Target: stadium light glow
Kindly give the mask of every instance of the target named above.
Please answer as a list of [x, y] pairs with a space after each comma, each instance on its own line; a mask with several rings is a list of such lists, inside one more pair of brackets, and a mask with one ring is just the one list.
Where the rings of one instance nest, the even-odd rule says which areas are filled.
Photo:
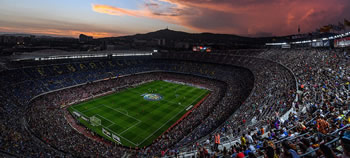
[[275, 46], [282, 45], [286, 45], [288, 43], [285, 42], [283, 43], [267, 43], [264, 45]]

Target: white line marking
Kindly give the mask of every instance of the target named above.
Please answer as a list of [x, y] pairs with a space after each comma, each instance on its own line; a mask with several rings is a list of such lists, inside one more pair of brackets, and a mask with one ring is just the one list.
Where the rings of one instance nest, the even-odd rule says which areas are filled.
[[112, 125], [107, 126], [107, 128], [112, 126], [116, 124], [114, 123], [110, 124]]
[[[134, 89], [137, 89], [135, 88], [132, 88], [128, 89], [128, 90], [134, 93], [142, 95], [143, 93], [144, 95], [144, 92], [140, 92]], [[153, 87], [160, 87], [158, 85], [161, 83], [157, 83], [151, 86], [152, 87], [151, 90]], [[174, 87], [179, 87], [183, 85], [179, 84], [173, 83], [173, 84], [177, 86], [171, 86]], [[151, 88], [149, 88], [144, 90], [148, 91], [148, 89], [149, 89]]]
[[131, 126], [120, 133], [119, 132], [120, 135], [127, 131], [133, 127], [137, 125], [143, 121], [138, 121], [137, 123]]
[[82, 113], [78, 110], [73, 107], [72, 108], [78, 112], [80, 114], [88, 118], [90, 118], [88, 116], [83, 113]]
[[[121, 138], [122, 138], [127, 141], [134, 145], [134, 146], [138, 146], [138, 145], [126, 138], [116, 133], [108, 127], [110, 127], [111, 126], [116, 124], [112, 121], [98, 114], [95, 114], [106, 120], [112, 123], [112, 124], [106, 127], [107, 126], [103, 126], [101, 123], [101, 127], [108, 129], [109, 131], [118, 136]], [[88, 118], [90, 118], [84, 114], [80, 112], [82, 115]], [[72, 107], [73, 109], [79, 112], [79, 110], [78, 110], [73, 107]]]
[[134, 119], [138, 121], [142, 121], [134, 117], [127, 114], [125, 114], [122, 112], [107, 105], [103, 105], [106, 107], [113, 110], [118, 112], [129, 117]]
[[94, 107], [81, 111], [81, 113], [83, 113], [89, 111], [92, 109], [95, 109], [99, 107], [103, 106], [103, 104], [99, 104], [101, 105], [95, 106]]
[[[170, 121], [172, 120], [178, 115], [186, 109], [184, 107], [184, 109], [180, 111], [180, 112], [175, 115], [160, 127], [156, 130], [150, 135], [143, 140], [142, 142], [138, 143], [138, 145], [142, 144], [142, 143], [148, 139], [148, 138], [152, 136], [164, 126]], [[208, 91], [204, 91], [204, 93], [200, 95], [193, 101], [192, 100], [192, 104], [199, 98], [207, 92]]]
[[[178, 103], [172, 101], [168, 101], [168, 100], [163, 99], [162, 101], [164, 101], [172, 104], [177, 104], [178, 105]], [[182, 105], [181, 103], [180, 106], [185, 107], [187, 108], [189, 105]], [[196, 88], [194, 88], [188, 92], [191, 92], [197, 89]], [[180, 96], [181, 97], [181, 96]], [[190, 105], [191, 105], [191, 104]]]
[[[128, 90], [136, 94], [140, 95], [145, 94], [131, 89]], [[178, 104], [178, 103], [170, 101], [163, 99], [159, 101], [164, 101], [168, 103], [174, 104]], [[179, 90], [184, 89], [189, 87], [185, 87], [188, 85], [185, 86], [180, 88], [181, 89]], [[184, 85], [179, 84], [175, 87], [179, 87]], [[196, 87], [193, 88], [192, 86], [193, 89], [190, 91], [192, 91], [196, 90]], [[187, 106], [185, 105], [181, 105], [180, 103], [180, 106], [185, 107]], [[172, 84], [177, 84], [175, 83], [174, 83]]]
[[104, 106], [106, 107], [113, 110], [118, 112], [131, 118], [135, 119], [135, 120], [138, 122], [134, 124], [126, 129], [120, 133], [119, 132], [120, 135], [124, 133], [133, 127], [137, 125], [142, 122], [142, 121], [134, 117], [127, 114], [122, 113], [118, 110], [113, 108], [106, 105]]
[[[134, 117], [124, 113], [118, 110], [103, 104], [100, 105], [83, 111], [85, 112], [92, 109], [102, 106], [104, 106], [108, 108], [118, 112], [129, 117], [134, 119], [138, 121], [137, 123], [131, 126], [123, 131], [119, 134], [116, 133], [112, 130], [108, 128], [111, 126], [116, 124], [112, 121], [98, 114], [95, 114], [106, 120], [112, 123], [112, 124], [106, 127], [102, 125], [101, 125], [102, 127], [107, 129], [114, 134], [124, 139], [132, 144], [136, 146], [138, 146], [148, 139], [148, 138], [152, 136], [164, 126], [170, 121], [172, 120], [178, 115], [186, 109], [189, 105], [187, 106], [180, 105], [183, 107], [185, 107], [185, 108], [175, 115], [160, 127], [147, 137], [141, 142], [137, 144], [136, 144], [128, 139], [120, 135], [122, 134], [130, 129], [135, 126], [142, 122], [142, 121]], [[203, 96], [207, 91], [203, 91], [205, 92], [203, 93], [194, 99], [190, 105], [194, 103], [197, 99]], [[130, 90], [130, 91], [138, 94], [142, 94], [131, 89], [127, 89]], [[174, 102], [165, 100], [164, 101], [175, 104]], [[80, 111], [76, 109], [72, 106], [73, 109], [77, 111]], [[86, 115], [81, 112], [79, 112], [83, 115], [87, 117]], [[192, 91], [196, 89], [191, 90]]]
[[[107, 129], [114, 134], [122, 138], [136, 146], [138, 146], [138, 145], [128, 139], [125, 138], [119, 134], [116, 133], [112, 130], [107, 127], [106, 127], [102, 125], [101, 124], [102, 127]], [[102, 116], [97, 114], [98, 116], [102, 117], [102, 118], [107, 120], [110, 121], [110, 120]], [[114, 122], [112, 121], [111, 121], [112, 123]]]
[[[95, 114], [98, 116], [112, 123], [113, 125], [114, 123], [114, 122], [98, 114]], [[102, 125], [101, 124], [101, 126], [102, 126]]]
[[[133, 142], [128, 139], [127, 139], [124, 137], [116, 133], [115, 132], [107, 127], [105, 127], [107, 129], [114, 134], [126, 140], [127, 141], [134, 145], [134, 146], [139, 146]], [[103, 126], [104, 127], [104, 126]]]

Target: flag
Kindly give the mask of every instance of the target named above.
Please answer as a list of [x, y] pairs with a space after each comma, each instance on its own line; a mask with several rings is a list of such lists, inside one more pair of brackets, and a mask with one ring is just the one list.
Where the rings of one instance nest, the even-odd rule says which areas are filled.
[[344, 25], [348, 27], [350, 27], [350, 21], [349, 21], [346, 19], [344, 19]]
[[328, 26], [324, 26], [320, 28], [320, 32], [331, 32], [329, 31], [333, 28], [332, 27], [331, 25], [326, 25]]

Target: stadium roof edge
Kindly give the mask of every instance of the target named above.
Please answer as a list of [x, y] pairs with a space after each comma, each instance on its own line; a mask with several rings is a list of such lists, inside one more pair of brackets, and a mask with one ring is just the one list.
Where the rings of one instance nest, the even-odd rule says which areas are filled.
[[64, 52], [66, 51], [58, 52], [53, 52], [49, 51], [45, 52], [31, 52], [15, 53], [7, 58], [8, 61], [15, 61], [34, 60], [38, 60], [36, 61], [45, 60], [49, 60], [66, 59], [70, 59], [89, 58], [108, 57], [109, 55], [114, 57], [117, 56], [146, 56], [153, 55], [154, 51], [145, 51], [125, 50], [117, 50], [113, 51], [84, 51]]

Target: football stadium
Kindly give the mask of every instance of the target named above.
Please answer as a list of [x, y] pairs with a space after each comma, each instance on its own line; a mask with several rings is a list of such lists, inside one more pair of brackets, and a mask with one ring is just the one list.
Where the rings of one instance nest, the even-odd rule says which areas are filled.
[[70, 107], [69, 111], [81, 118], [80, 122], [92, 130], [110, 140], [126, 146], [139, 147], [143, 147], [152, 143], [152, 141], [158, 137], [173, 124], [194, 107], [199, 105], [201, 100], [209, 94], [209, 90], [188, 86], [183, 83], [179, 84], [163, 81], [153, 81], [120, 92], [90, 100]]
[[75, 1], [14, 0], [0, 1], [0, 157], [53, 157], [160, 158], [346, 158], [350, 157], [350, 22], [350, 0], [291, 1], [275, 0], [260, 1], [256, 0], [215, 1], [201, 0], [139, 0], [97, 1], [93, 0]]

